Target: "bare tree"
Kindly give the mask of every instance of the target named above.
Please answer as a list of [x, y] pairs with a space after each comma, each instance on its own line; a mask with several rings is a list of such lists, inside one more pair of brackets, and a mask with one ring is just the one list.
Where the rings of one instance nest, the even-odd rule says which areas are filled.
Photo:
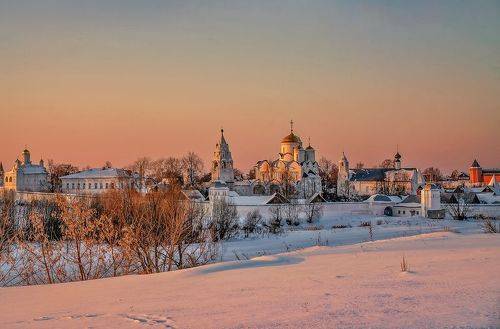
[[319, 167], [320, 169], [319, 174], [322, 180], [323, 187], [323, 191], [326, 192], [332, 188], [337, 185], [338, 177], [338, 168], [336, 164], [330, 160], [323, 157], [319, 161]]
[[452, 201], [446, 204], [446, 208], [453, 218], [457, 220], [464, 220], [469, 217], [470, 207], [470, 202], [473, 195], [469, 193], [453, 193], [451, 199]]
[[442, 180], [443, 178], [443, 176], [440, 170], [440, 169], [433, 167], [427, 167], [422, 173], [422, 174], [426, 180], [426, 181], [433, 182], [437, 182]]
[[182, 158], [182, 165], [185, 179], [184, 183], [188, 186], [197, 186], [198, 180], [202, 173], [204, 167], [202, 159], [194, 152], [190, 152]]
[[299, 218], [300, 206], [297, 202], [296, 200], [292, 199], [289, 203], [284, 205], [283, 208], [283, 216], [287, 224], [287, 225], [292, 226], [290, 225], [298, 226], [300, 223]]
[[61, 192], [62, 185], [60, 177], [74, 173], [78, 172], [78, 167], [74, 166], [70, 164], [57, 164], [51, 159], [49, 159], [48, 162], [49, 184], [50, 184], [49, 189], [52, 192]]
[[297, 193], [296, 183], [296, 179], [295, 178], [291, 172], [290, 168], [287, 166], [285, 170], [281, 172], [280, 173], [280, 190], [284, 197], [288, 199], [291, 198], [296, 197]]
[[379, 167], [382, 168], [394, 168], [394, 161], [390, 159], [386, 159], [382, 161]]
[[267, 222], [264, 223], [264, 225], [269, 232], [269, 233], [276, 234], [282, 232], [282, 228], [283, 224], [282, 222], [283, 218], [283, 211], [284, 213], [283, 205], [277, 204], [279, 205], [276, 205], [270, 206], [269, 211], [270, 215], [271, 215]]
[[262, 220], [262, 216], [258, 209], [255, 209], [247, 214], [243, 225], [242, 228], [246, 237], [255, 232], [258, 231], [260, 224], [261, 226]]
[[18, 260], [15, 256], [15, 246], [17, 239], [17, 233], [15, 219], [16, 211], [15, 196], [13, 191], [1, 190], [0, 193], [0, 286], [7, 286], [15, 283], [18, 278], [17, 269], [19, 265]]
[[154, 179], [159, 182], [163, 180], [166, 180], [175, 184], [182, 182], [182, 161], [174, 157], [169, 157], [167, 158], [161, 158], [157, 160], [153, 161], [151, 165]]
[[141, 180], [147, 177], [151, 176], [152, 170], [152, 160], [148, 157], [142, 157], [137, 159], [134, 163], [128, 166], [128, 170], [129, 169], [134, 172], [138, 173]]
[[68, 273], [70, 280], [88, 280], [103, 277], [106, 270], [106, 250], [99, 233], [102, 229], [104, 223], [97, 216], [96, 210], [92, 206], [92, 200], [85, 198], [76, 198], [69, 200], [59, 196], [57, 199], [58, 206], [61, 210], [61, 220], [63, 223], [63, 235], [67, 245], [67, 251], [63, 256], [67, 262], [70, 268]]
[[209, 227], [212, 233], [212, 237], [213, 241], [218, 241], [230, 239], [232, 237], [237, 234], [239, 228], [238, 221], [238, 213], [236, 207], [232, 204], [223, 199], [218, 199], [213, 202], [212, 209], [212, 218]]
[[460, 172], [459, 171], [455, 169], [455, 171], [454, 169], [450, 175], [450, 178], [454, 180], [457, 180], [460, 174]]
[[313, 202], [311, 203], [307, 203], [303, 206], [303, 210], [305, 214], [306, 218], [307, 223], [312, 223], [319, 220], [323, 215], [324, 206], [322, 204]]
[[365, 168], [364, 167], [364, 163], [360, 162], [359, 162], [357, 164], [356, 162], [356, 167], [354, 168], [359, 169]]

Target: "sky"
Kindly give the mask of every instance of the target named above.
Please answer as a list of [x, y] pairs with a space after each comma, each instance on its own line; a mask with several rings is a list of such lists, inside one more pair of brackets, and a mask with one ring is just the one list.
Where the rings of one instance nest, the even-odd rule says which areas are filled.
[[270, 0], [238, 1], [92, 0], [80, 1], [0, 0], [0, 103], [1, 141], [0, 160], [8, 170], [26, 145], [31, 151], [33, 159], [43, 158], [83, 166], [102, 166], [108, 159], [114, 166], [124, 166], [141, 156], [157, 157], [180, 156], [190, 151], [196, 152], [209, 164], [222, 126], [229, 142], [236, 167], [247, 171], [256, 161], [278, 156], [280, 139], [289, 133], [289, 120], [294, 119], [296, 132], [306, 144], [309, 137], [318, 155], [337, 161], [344, 150], [351, 163], [363, 162], [368, 167], [392, 157], [398, 148], [403, 157], [403, 166], [438, 167], [444, 170], [467, 169], [475, 157], [483, 167], [500, 167], [500, 1], [278, 1]]

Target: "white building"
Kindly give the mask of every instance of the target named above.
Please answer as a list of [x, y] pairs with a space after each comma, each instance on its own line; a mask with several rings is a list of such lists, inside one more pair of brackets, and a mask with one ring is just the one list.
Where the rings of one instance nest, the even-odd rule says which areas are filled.
[[219, 143], [217, 143], [214, 153], [213, 162], [212, 160], [211, 178], [212, 182], [219, 181], [225, 182], [230, 185], [234, 182], [234, 176], [233, 161], [229, 147], [229, 146], [224, 137], [224, 131], [225, 130], [221, 129], [221, 134]]
[[118, 189], [137, 188], [139, 185], [138, 177], [128, 170], [113, 168], [95, 168], [60, 177], [62, 184], [62, 193], [79, 194], [99, 194], [114, 189]]
[[366, 196], [378, 193], [393, 195], [406, 195], [417, 194], [418, 189], [422, 187], [425, 183], [425, 179], [417, 168], [409, 167], [405, 168], [401, 167], [401, 156], [398, 151], [394, 158], [394, 168], [367, 168], [353, 169], [349, 168], [349, 162], [344, 154], [339, 162], [338, 169], [337, 195], [346, 197], [358, 195], [359, 196]]
[[308, 198], [316, 193], [320, 193], [322, 189], [321, 179], [319, 175], [319, 166], [315, 158], [315, 149], [309, 144], [304, 150], [300, 137], [293, 132], [293, 120], [291, 124], [290, 134], [283, 138], [280, 145], [280, 151], [276, 160], [266, 160], [258, 161], [254, 168], [257, 182], [253, 188], [253, 194], [271, 194], [280, 192], [285, 194], [289, 194], [285, 189], [291, 186], [300, 197], [304, 198]]
[[42, 192], [48, 190], [48, 173], [41, 158], [38, 165], [31, 162], [30, 153], [26, 148], [22, 154], [23, 161], [16, 159], [13, 167], [10, 171], [3, 173], [3, 166], [0, 165], [0, 175], [2, 182], [2, 187], [10, 190], [32, 192]]

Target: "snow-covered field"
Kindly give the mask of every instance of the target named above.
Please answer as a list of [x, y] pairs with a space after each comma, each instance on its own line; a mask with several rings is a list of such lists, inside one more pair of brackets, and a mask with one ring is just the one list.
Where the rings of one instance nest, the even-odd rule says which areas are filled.
[[[437, 222], [421, 219], [389, 218], [367, 218], [373, 222], [373, 239], [391, 239], [371, 242], [367, 228], [356, 226], [367, 217], [348, 217], [321, 221], [322, 230], [296, 230], [279, 236], [230, 241], [224, 244], [223, 260], [253, 258], [249, 260], [223, 262], [191, 269], [151, 275], [138, 275], [63, 284], [4, 288], [0, 289], [0, 328], [170, 328], [446, 328], [455, 327], [476, 328], [500, 328], [500, 235], [484, 234], [476, 222], [441, 221]], [[400, 264], [403, 254], [409, 263], [410, 272], [401, 272]], [[330, 225], [337, 225], [343, 221], [353, 227], [332, 230]]]

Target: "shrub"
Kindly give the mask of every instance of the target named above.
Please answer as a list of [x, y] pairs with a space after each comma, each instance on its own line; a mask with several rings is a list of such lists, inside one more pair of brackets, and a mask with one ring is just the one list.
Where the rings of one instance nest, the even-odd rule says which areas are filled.
[[306, 216], [306, 220], [308, 223], [312, 223], [319, 220], [323, 215], [323, 205], [322, 205], [318, 203], [309, 203], [305, 205], [304, 204], [303, 210]]
[[213, 241], [217, 241], [230, 239], [237, 234], [239, 229], [238, 222], [238, 213], [236, 207], [232, 204], [224, 200], [218, 200], [213, 203], [212, 216], [212, 220], [209, 226], [212, 236]]
[[348, 224], [347, 225], [345, 224], [336, 224], [338, 225], [334, 225], [333, 224], [332, 229], [336, 229], [351, 228], [352, 226]]
[[262, 222], [262, 216], [259, 211], [257, 209], [250, 212], [246, 215], [244, 223], [242, 227], [243, 231], [244, 231], [245, 237], [247, 237], [251, 234], [257, 231]]
[[497, 226], [496, 224], [492, 219], [488, 217], [483, 220], [483, 224], [482, 224], [484, 232], [487, 233], [500, 233], [500, 222]]
[[299, 217], [299, 213], [300, 207], [297, 203], [292, 201], [292, 202], [283, 206], [283, 216], [287, 224], [287, 225], [291, 226], [292, 225], [297, 226], [300, 224]]
[[409, 270], [409, 265], [407, 261], [403, 255], [402, 260], [400, 264], [401, 270], [403, 272], [408, 272]]
[[282, 222], [283, 214], [283, 208], [281, 205], [278, 205], [270, 207], [269, 211], [271, 215], [271, 217], [263, 224], [266, 229], [267, 229], [268, 233], [277, 234], [282, 232], [282, 228], [283, 224]]

